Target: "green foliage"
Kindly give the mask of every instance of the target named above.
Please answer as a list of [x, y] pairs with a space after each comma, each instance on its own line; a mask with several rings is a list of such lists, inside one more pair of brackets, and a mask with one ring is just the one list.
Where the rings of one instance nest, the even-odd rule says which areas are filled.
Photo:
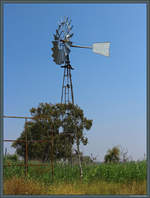
[[119, 147], [113, 147], [113, 148], [108, 150], [106, 156], [105, 154], [104, 160], [106, 163], [113, 162], [119, 162], [120, 160], [120, 151]]
[[[70, 104], [54, 104], [56, 105], [45, 103], [40, 103], [38, 107], [30, 110], [31, 115], [34, 119], [29, 121], [25, 123], [24, 129], [20, 136], [17, 140], [24, 140], [27, 132], [28, 146], [28, 156], [29, 160], [36, 160], [49, 161], [53, 154], [54, 159], [67, 159], [71, 158], [73, 145], [76, 143], [80, 144], [82, 142], [85, 146], [88, 142], [88, 139], [84, 136], [83, 131], [84, 129], [89, 130], [92, 125], [92, 120], [88, 120], [84, 115], [83, 110], [76, 105]], [[25, 158], [25, 143], [23, 142], [15, 141], [12, 145], [16, 150], [17, 154]], [[47, 142], [32, 142], [35, 140], [50, 140]], [[61, 134], [59, 128], [64, 129]]]
[[129, 183], [135, 181], [144, 181], [146, 178], [146, 161], [143, 161], [139, 162], [135, 162], [117, 163], [112, 163], [106, 164], [104, 163], [96, 166], [92, 166], [86, 167], [85, 175], [84, 176], [88, 182], [93, 180], [93, 179], [97, 180], [101, 180], [109, 182], [110, 182]]
[[18, 155], [16, 154], [7, 154], [4, 158], [4, 160], [8, 160], [9, 161], [10, 160], [16, 162], [18, 161]]
[[[146, 180], [147, 176], [147, 165], [146, 161], [142, 161], [138, 162], [134, 162], [116, 163], [103, 163], [99, 164], [83, 165], [83, 182], [88, 183], [99, 181], [113, 182], [120, 183], [126, 183], [130, 184], [134, 181], [141, 182], [145, 180]], [[54, 179], [52, 182], [52, 175], [51, 164], [48, 164], [48, 166], [29, 166], [28, 171], [28, 177], [45, 183], [48, 184], [53, 182], [57, 183], [68, 182], [78, 182], [80, 179], [80, 173], [79, 166], [77, 165], [72, 166], [68, 164], [64, 164], [56, 163], [54, 165]], [[19, 177], [24, 175], [24, 167], [20, 167], [15, 166], [11, 167], [5, 167], [4, 170], [4, 179], [6, 178], [10, 178], [14, 176], [18, 176]], [[32, 163], [32, 164], [37, 162], [29, 162]]]

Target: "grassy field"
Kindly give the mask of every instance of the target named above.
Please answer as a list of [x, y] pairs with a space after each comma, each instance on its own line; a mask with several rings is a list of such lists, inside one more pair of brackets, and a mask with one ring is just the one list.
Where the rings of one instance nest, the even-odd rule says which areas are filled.
[[[55, 164], [54, 169], [54, 177], [52, 181], [51, 169], [50, 165], [45, 167], [33, 166], [28, 168], [28, 175], [25, 179], [24, 174], [24, 167], [4, 167], [4, 194], [146, 194], [146, 161], [141, 161], [139, 162], [131, 162], [111, 164], [94, 164], [83, 166], [83, 177], [81, 181], [79, 173], [79, 168], [77, 165], [72, 167], [69, 165], [65, 165]], [[13, 162], [14, 164], [17, 162]]]

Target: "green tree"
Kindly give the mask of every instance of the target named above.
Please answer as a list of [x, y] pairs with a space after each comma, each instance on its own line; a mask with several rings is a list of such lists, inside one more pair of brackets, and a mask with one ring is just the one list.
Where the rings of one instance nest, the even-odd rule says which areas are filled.
[[104, 156], [104, 160], [106, 163], [115, 162], [119, 162], [120, 160], [120, 151], [119, 147], [116, 146], [114, 147], [113, 148], [108, 150], [106, 155]]
[[[33, 119], [25, 123], [24, 128], [20, 136], [12, 145], [16, 149], [16, 153], [21, 156], [25, 158], [25, 143], [17, 140], [24, 140], [27, 132], [28, 148], [28, 159], [33, 160], [35, 159], [45, 161], [50, 160], [53, 154], [54, 159], [67, 159], [71, 158], [73, 145], [76, 143], [78, 152], [80, 153], [79, 148], [80, 143], [83, 143], [85, 146], [88, 142], [88, 138], [84, 136], [83, 131], [84, 129], [89, 130], [92, 125], [92, 120], [89, 120], [85, 117], [82, 109], [76, 105], [70, 104], [56, 104], [40, 103], [38, 107], [30, 110], [31, 115]], [[45, 142], [37, 142], [33, 140], [45, 140]], [[62, 131], [59, 129], [62, 128]], [[49, 142], [46, 141], [49, 140]]]

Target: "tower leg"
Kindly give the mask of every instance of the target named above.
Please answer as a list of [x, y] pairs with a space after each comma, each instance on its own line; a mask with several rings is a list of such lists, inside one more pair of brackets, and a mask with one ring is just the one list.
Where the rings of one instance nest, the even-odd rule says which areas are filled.
[[74, 104], [74, 100], [73, 89], [72, 83], [71, 72], [71, 68], [69, 71], [70, 84], [71, 92], [72, 104]]
[[67, 104], [70, 103], [74, 104], [73, 88], [72, 84], [71, 73], [71, 68], [73, 68], [69, 65], [65, 65], [67, 66], [62, 66], [64, 69], [63, 83], [62, 88], [61, 103]]
[[63, 92], [64, 88], [64, 84], [65, 76], [65, 69], [67, 68], [64, 68], [64, 74], [63, 79], [62, 92], [61, 99], [61, 103], [63, 103], [63, 96], [64, 98], [63, 94], [64, 90]]

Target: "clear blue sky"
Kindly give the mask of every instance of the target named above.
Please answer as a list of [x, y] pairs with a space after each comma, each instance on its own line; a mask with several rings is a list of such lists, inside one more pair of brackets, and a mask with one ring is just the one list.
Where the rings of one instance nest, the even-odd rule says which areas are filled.
[[[71, 40], [77, 44], [86, 45], [90, 45], [95, 42], [111, 41], [110, 57], [105, 57], [94, 53], [90, 50], [73, 48], [70, 57], [72, 66], [76, 69], [72, 71], [73, 86], [75, 101], [84, 111], [86, 117], [93, 120], [93, 127], [86, 133], [89, 140], [89, 145], [80, 149], [86, 154], [92, 154], [102, 161], [107, 150], [116, 145], [120, 145], [128, 149], [129, 154], [135, 160], [143, 158], [146, 151], [146, 5], [138, 4], [5, 4], [4, 9], [4, 115], [11, 115], [30, 116], [29, 110], [33, 107], [37, 107], [40, 102], [56, 103], [60, 102], [62, 85], [63, 71], [60, 67], [53, 62], [51, 55], [51, 51], [53, 35], [57, 27], [58, 21], [61, 17], [69, 16], [72, 20], [74, 35]], [[23, 121], [19, 120], [5, 120], [4, 125], [5, 139], [14, 139], [18, 137], [23, 127]], [[11, 148], [7, 151], [11, 152]]]

